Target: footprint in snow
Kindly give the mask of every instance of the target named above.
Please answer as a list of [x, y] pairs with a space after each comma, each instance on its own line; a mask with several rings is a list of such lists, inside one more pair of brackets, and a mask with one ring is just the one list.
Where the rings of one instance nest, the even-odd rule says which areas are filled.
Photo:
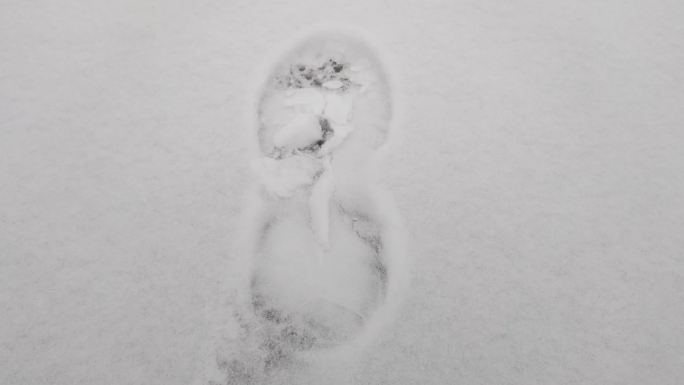
[[218, 362], [229, 383], [250, 383], [260, 376], [322, 357], [349, 355], [360, 350], [384, 327], [405, 283], [407, 274], [398, 216], [389, 196], [373, 182], [367, 172], [379, 147], [386, 143], [392, 117], [391, 90], [379, 59], [363, 40], [341, 32], [325, 32], [310, 36], [285, 54], [273, 67], [261, 91], [258, 102], [257, 125], [260, 152], [253, 164], [261, 194], [250, 209], [258, 213], [258, 224], [251, 231], [249, 286], [244, 288], [246, 306], [238, 315], [242, 323], [242, 346], [233, 358], [219, 357]]

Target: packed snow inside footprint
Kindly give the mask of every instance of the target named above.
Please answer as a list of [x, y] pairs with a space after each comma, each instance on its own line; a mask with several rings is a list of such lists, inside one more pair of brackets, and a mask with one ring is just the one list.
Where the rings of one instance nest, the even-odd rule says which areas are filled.
[[251, 248], [250, 310], [240, 314], [244, 331], [240, 359], [224, 359], [223, 368], [234, 381], [244, 381], [247, 372], [250, 378], [291, 365], [305, 352], [333, 350], [359, 337], [386, 300], [391, 276], [385, 244], [389, 231], [387, 209], [381, 209], [364, 172], [377, 148], [385, 142], [390, 123], [391, 107], [387, 80], [375, 55], [362, 41], [334, 33], [310, 38], [288, 53], [273, 68], [261, 91], [258, 110], [258, 133], [260, 156], [253, 162], [261, 193], [256, 215], [262, 223], [256, 227]]

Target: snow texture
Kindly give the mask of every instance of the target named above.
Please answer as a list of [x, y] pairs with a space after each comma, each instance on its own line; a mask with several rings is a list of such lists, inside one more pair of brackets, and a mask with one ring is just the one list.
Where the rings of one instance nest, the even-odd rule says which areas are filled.
[[[295, 384], [680, 384], [684, 373], [684, 157], [683, 2], [662, 0], [550, 1], [302, 1], [298, 2], [218, 1], [4, 1], [0, 7], [0, 384], [189, 384], [218, 367], [216, 358], [236, 353], [235, 341], [243, 341], [245, 290], [256, 262], [243, 253], [268, 216], [254, 209], [265, 196], [250, 184], [272, 179], [274, 202], [294, 195], [321, 171], [315, 157], [307, 170], [259, 165], [260, 142], [252, 119], [260, 85], [288, 43], [315, 24], [357, 27], [371, 36], [391, 77], [393, 107], [392, 144], [374, 165], [355, 160], [362, 148], [336, 153], [335, 184], [336, 197], [353, 199], [367, 182], [354, 183], [353, 170], [363, 170], [385, 188], [367, 209], [406, 226], [405, 252], [414, 257], [411, 285], [390, 317], [366, 334], [373, 336], [360, 352], [279, 366], [268, 381]], [[355, 336], [354, 316], [320, 300], [309, 307], [319, 315], [339, 315], [338, 336]], [[301, 233], [312, 242], [271, 234], [275, 250], [325, 247], [325, 234]], [[331, 249], [338, 229], [348, 229], [350, 216], [331, 216], [328, 220]], [[370, 134], [360, 144], [383, 142], [356, 124], [347, 128], [349, 137]], [[372, 221], [358, 220], [350, 225], [364, 234], [378, 230]], [[263, 349], [243, 350], [246, 360], [259, 363]], [[310, 225], [305, 215], [289, 217], [298, 230]], [[305, 213], [322, 200], [303, 201], [294, 213]], [[352, 144], [343, 138], [333, 152]], [[381, 198], [388, 190], [395, 200]]]
[[[240, 324], [238, 332], [217, 330], [207, 354], [208, 368], [199, 376], [198, 383], [263, 384], [320, 382], [319, 368], [356, 364], [366, 349], [390, 323], [408, 288], [410, 267], [401, 222], [390, 196], [367, 172], [391, 146], [390, 131], [393, 101], [388, 76], [366, 40], [350, 31], [318, 29], [310, 32], [280, 58], [264, 76], [266, 80], [258, 92], [253, 128], [260, 144], [256, 162], [257, 186], [248, 193], [254, 197], [244, 209], [250, 215], [242, 234], [245, 240], [234, 270], [242, 270], [248, 278], [243, 284], [224, 288], [223, 293], [236, 292], [234, 306], [215, 309], [215, 324], [222, 325], [236, 318]], [[366, 64], [352, 73], [350, 67], [359, 61]], [[363, 74], [364, 83], [360, 82], [357, 74]]]

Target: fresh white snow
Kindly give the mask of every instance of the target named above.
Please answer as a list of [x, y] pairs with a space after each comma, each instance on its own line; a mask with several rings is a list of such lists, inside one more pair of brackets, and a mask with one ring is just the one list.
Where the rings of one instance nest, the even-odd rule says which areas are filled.
[[[684, 4], [674, 1], [628, 1], [574, 2], [526, 0], [514, 1], [303, 1], [295, 3], [241, 1], [7, 1], [0, 6], [0, 384], [188, 384], [208, 367], [206, 351], [218, 338], [239, 340], [239, 319], [216, 325], [217, 309], [230, 313], [242, 294], [230, 290], [246, 278], [231, 268], [246, 265], [243, 234], [260, 222], [260, 212], [245, 212], [254, 196], [249, 186], [257, 180], [252, 157], [259, 145], [248, 116], [256, 110], [248, 96], [265, 74], [254, 66], [270, 65], [275, 52], [312, 24], [331, 22], [358, 27], [374, 37], [392, 74], [396, 142], [369, 172], [393, 195], [400, 219], [408, 227], [404, 240], [413, 259], [411, 290], [402, 292], [397, 315], [370, 332], [378, 337], [353, 364], [327, 358], [306, 373], [281, 373], [279, 380], [315, 384], [679, 384], [684, 374], [684, 261], [684, 151], [683, 32]], [[343, 181], [366, 161], [331, 166]], [[265, 179], [290, 171], [266, 168]], [[354, 196], [355, 186], [339, 193]]]

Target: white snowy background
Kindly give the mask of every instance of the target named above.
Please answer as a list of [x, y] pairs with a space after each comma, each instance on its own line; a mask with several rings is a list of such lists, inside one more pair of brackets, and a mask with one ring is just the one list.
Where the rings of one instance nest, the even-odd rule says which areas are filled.
[[684, 375], [684, 7], [681, 1], [342, 1], [31, 1], [1, 0], [0, 5], [0, 384], [187, 384], [202, 365], [200, 351], [212, 327], [207, 315], [223, 294], [218, 289], [231, 275], [224, 270], [235, 253], [242, 199], [252, 178], [249, 169], [251, 128], [242, 124], [253, 68], [300, 31], [323, 19], [358, 27], [375, 36], [391, 57], [404, 107], [399, 125], [403, 140], [390, 159], [383, 182], [394, 195], [409, 230], [414, 280], [400, 317], [369, 353], [354, 381], [359, 384], [680, 384]]

